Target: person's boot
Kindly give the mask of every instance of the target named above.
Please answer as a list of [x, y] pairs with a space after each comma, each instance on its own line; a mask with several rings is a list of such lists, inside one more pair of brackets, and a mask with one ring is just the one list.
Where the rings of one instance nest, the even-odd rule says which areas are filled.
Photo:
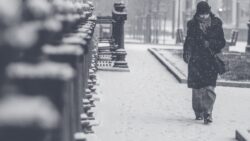
[[208, 124], [212, 122], [213, 122], [212, 115], [212, 114], [205, 113], [204, 116], [204, 124]]
[[201, 113], [195, 113], [196, 118], [194, 119], [197, 120], [203, 120], [203, 114]]

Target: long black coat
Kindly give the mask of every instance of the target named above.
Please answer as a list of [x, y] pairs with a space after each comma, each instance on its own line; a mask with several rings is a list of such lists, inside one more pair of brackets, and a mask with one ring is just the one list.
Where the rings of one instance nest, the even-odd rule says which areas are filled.
[[216, 68], [215, 67], [215, 63], [214, 58], [211, 54], [209, 50], [205, 46], [205, 40], [209, 42], [209, 48], [215, 53], [220, 53], [222, 48], [225, 46], [224, 32], [223, 31], [222, 25], [222, 21], [211, 13], [210, 12], [211, 18], [211, 26], [207, 29], [207, 33], [206, 34], [200, 29], [198, 20], [197, 19], [197, 15], [196, 15], [188, 22], [187, 27], [187, 34], [184, 45], [184, 51], [183, 55], [184, 61], [188, 63], [188, 87], [197, 89], [202, 88], [208, 86], [216, 86], [216, 82], [218, 74], [218, 72]]

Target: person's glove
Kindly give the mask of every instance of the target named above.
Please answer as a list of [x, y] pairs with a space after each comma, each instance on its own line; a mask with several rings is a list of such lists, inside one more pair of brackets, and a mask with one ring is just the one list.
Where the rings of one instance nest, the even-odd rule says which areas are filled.
[[209, 46], [209, 42], [205, 40], [204, 44], [205, 48], [208, 48]]
[[188, 64], [191, 56], [191, 53], [189, 52], [184, 52], [183, 55], [184, 62]]

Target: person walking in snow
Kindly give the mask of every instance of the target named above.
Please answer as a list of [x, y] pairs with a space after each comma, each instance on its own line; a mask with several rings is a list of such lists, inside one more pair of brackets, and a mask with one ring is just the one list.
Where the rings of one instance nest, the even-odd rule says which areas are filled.
[[212, 123], [212, 113], [213, 107], [216, 97], [215, 90], [218, 73], [218, 69], [216, 68], [214, 56], [211, 54], [211, 50], [215, 54], [220, 53], [222, 49], [225, 45], [225, 41], [224, 34], [222, 26], [222, 21], [211, 12], [211, 8], [207, 2], [202, 1], [197, 4], [195, 16], [187, 23], [187, 35], [184, 44], [183, 51], [184, 49], [183, 57], [184, 61], [188, 64], [188, 87], [192, 89], [192, 106], [197, 120], [204, 120], [204, 124]]

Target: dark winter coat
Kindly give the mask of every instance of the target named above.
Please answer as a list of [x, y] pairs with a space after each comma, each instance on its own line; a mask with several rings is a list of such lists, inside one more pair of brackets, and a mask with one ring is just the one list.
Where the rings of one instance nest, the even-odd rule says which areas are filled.
[[216, 86], [216, 82], [218, 74], [218, 72], [215, 67], [215, 63], [214, 58], [209, 51], [205, 46], [205, 40], [209, 42], [209, 48], [215, 53], [220, 53], [222, 48], [226, 45], [225, 44], [224, 33], [222, 27], [222, 21], [211, 13], [210, 12], [211, 20], [211, 26], [207, 28], [207, 32], [206, 34], [200, 29], [199, 24], [197, 17], [199, 15], [195, 15], [187, 24], [187, 34], [184, 45], [184, 51], [183, 55], [184, 61], [188, 63], [188, 87], [197, 89], [202, 88], [208, 86]]

